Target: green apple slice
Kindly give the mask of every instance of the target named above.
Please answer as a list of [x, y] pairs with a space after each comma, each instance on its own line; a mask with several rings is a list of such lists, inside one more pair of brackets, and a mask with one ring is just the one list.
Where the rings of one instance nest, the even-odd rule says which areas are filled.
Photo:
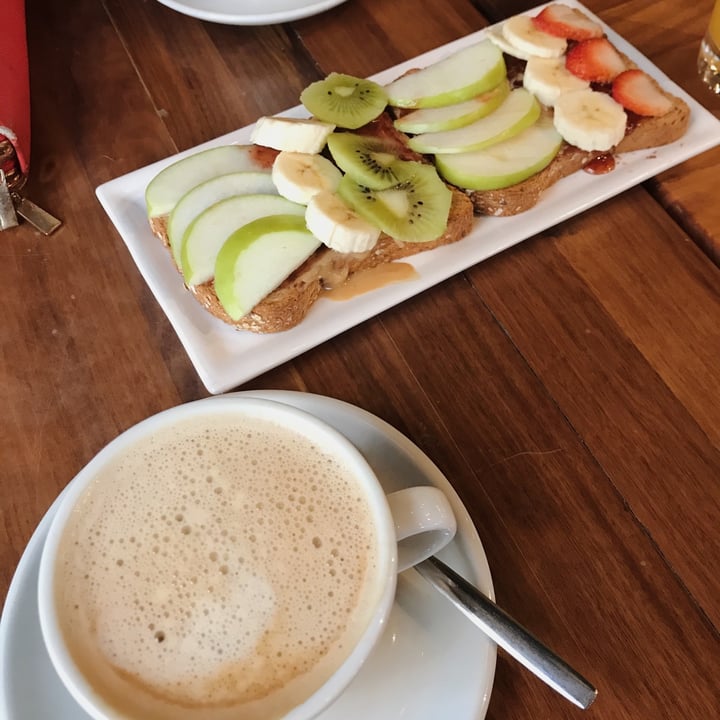
[[255, 305], [276, 288], [320, 246], [320, 241], [306, 228], [304, 218], [293, 215], [279, 214], [254, 220], [233, 233], [224, 244], [218, 254], [215, 266], [215, 293], [228, 314], [235, 322], [250, 312]]
[[512, 91], [498, 108], [489, 115], [461, 128], [442, 132], [420, 134], [410, 139], [408, 144], [413, 150], [423, 153], [459, 153], [482, 149], [509, 138], [535, 123], [540, 116], [541, 108], [534, 96], [522, 87]]
[[500, 84], [490, 90], [464, 102], [437, 108], [424, 108], [413, 111], [395, 121], [394, 126], [402, 132], [413, 134], [451, 130], [465, 126], [493, 112], [506, 98], [511, 90], [507, 80], [503, 80]]
[[170, 214], [167, 226], [168, 241], [178, 268], [182, 265], [181, 254], [182, 241], [187, 229], [194, 219], [211, 206], [229, 197], [250, 194], [278, 194], [270, 172], [247, 171], [227, 174], [212, 178], [188, 191], [178, 202]]
[[544, 116], [538, 122], [512, 138], [482, 150], [459, 154], [445, 154], [436, 156], [436, 165], [441, 175], [449, 182], [461, 188], [469, 190], [491, 190], [504, 188], [519, 183], [545, 168], [555, 158], [562, 144], [562, 138], [553, 125], [552, 119]]
[[194, 154], [175, 162], [156, 175], [146, 188], [145, 197], [148, 215], [152, 218], [168, 214], [184, 194], [197, 185], [216, 176], [233, 172], [252, 171], [270, 171], [271, 167], [258, 152], [254, 145], [230, 145], [210, 149]]
[[237, 230], [248, 223], [262, 217], [279, 214], [305, 216], [305, 206], [294, 203], [278, 195], [264, 194], [232, 196], [213, 205], [198, 216], [189, 226], [182, 241], [181, 254], [181, 268], [186, 284], [190, 286], [201, 284], [213, 278], [216, 258], [225, 241]]
[[506, 68], [502, 53], [491, 41], [486, 40], [463, 49], [439, 61], [416, 72], [404, 75], [385, 87], [391, 105], [398, 107], [415, 108], [439, 107], [461, 102], [494, 88], [506, 77]]

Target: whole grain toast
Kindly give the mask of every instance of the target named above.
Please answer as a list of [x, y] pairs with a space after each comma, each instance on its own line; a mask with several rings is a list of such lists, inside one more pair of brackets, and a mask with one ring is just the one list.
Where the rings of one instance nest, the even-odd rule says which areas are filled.
[[383, 234], [371, 250], [361, 253], [341, 253], [322, 246], [275, 290], [254, 307], [250, 313], [236, 322], [229, 318], [217, 298], [212, 281], [195, 287], [191, 288], [197, 299], [214, 315], [239, 328], [259, 333], [277, 332], [291, 328], [300, 323], [326, 286], [337, 287], [354, 274], [374, 267], [458, 241], [470, 232], [473, 220], [472, 206], [468, 196], [454, 189], [446, 231], [437, 239], [427, 242], [401, 242]]
[[[543, 192], [560, 180], [582, 169], [591, 161], [598, 157], [610, 154], [617, 155], [632, 151], [657, 147], [676, 141], [686, 133], [690, 117], [690, 109], [682, 99], [668, 93], [652, 79], [658, 90], [672, 102], [672, 109], [664, 115], [657, 117], [643, 117], [627, 112], [628, 122], [624, 139], [610, 151], [585, 151], [564, 142], [558, 154], [548, 166], [526, 180], [502, 189], [481, 191], [468, 190], [475, 212], [481, 215], [504, 216], [514, 215], [528, 210], [537, 204]], [[520, 86], [522, 82], [523, 61], [505, 56], [512, 86]], [[626, 56], [621, 54], [628, 69], [638, 67]]]
[[[259, 333], [273, 333], [289, 329], [300, 323], [326, 287], [337, 287], [353, 274], [387, 263], [460, 240], [471, 231], [473, 219], [472, 203], [465, 193], [451, 188], [452, 200], [445, 232], [437, 239], [427, 242], [400, 242], [383, 233], [372, 250], [361, 253], [342, 253], [322, 246], [278, 287], [257, 304], [250, 313], [237, 321], [232, 320], [225, 311], [216, 295], [213, 280], [189, 288], [193, 295], [210, 313], [236, 328]], [[152, 218], [150, 222], [153, 231], [168, 247], [167, 226], [167, 216]]]
[[[580, 170], [599, 156], [652, 148], [673, 142], [684, 134], [689, 123], [690, 109], [684, 101], [658, 88], [672, 103], [671, 111], [660, 117], [642, 117], [629, 113], [625, 137], [617, 146], [609, 151], [585, 151], [564, 142], [558, 154], [546, 168], [524, 181], [498, 190], [477, 191], [449, 186], [452, 192], [452, 201], [445, 233], [434, 241], [421, 243], [401, 242], [383, 233], [372, 250], [361, 253], [341, 253], [322, 246], [278, 287], [257, 304], [249, 314], [237, 321], [229, 317], [216, 295], [213, 281], [188, 288], [197, 300], [213, 315], [236, 328], [259, 333], [274, 333], [292, 328], [302, 321], [325, 288], [339, 286], [354, 274], [459, 240], [471, 232], [474, 215], [508, 216], [524, 212], [537, 204], [543, 192], [560, 180]], [[432, 158], [419, 155], [407, 146], [407, 136], [394, 128], [389, 109], [376, 120], [355, 132], [380, 137], [395, 145], [395, 153], [403, 159], [432, 162]], [[505, 55], [509, 81], [514, 86], [521, 85], [524, 62]], [[150, 218], [151, 230], [168, 246], [167, 216]], [[628, 68], [636, 66], [627, 57], [623, 56]], [[402, 110], [395, 109], [396, 114], [403, 114]], [[544, 112], [553, 112], [545, 107]]]

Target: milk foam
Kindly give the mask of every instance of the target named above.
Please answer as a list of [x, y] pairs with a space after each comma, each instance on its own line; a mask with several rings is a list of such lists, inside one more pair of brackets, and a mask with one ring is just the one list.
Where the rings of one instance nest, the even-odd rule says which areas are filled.
[[376, 542], [370, 509], [351, 472], [306, 439], [263, 420], [205, 418], [200, 433], [197, 420], [182, 423], [141, 442], [103, 472], [102, 482], [94, 481], [81, 498], [63, 535], [55, 584], [58, 610], [64, 635], [81, 670], [111, 703], [125, 705], [131, 688], [134, 706], [124, 710], [142, 717], [185, 717], [180, 708], [204, 718], [225, 717], [208, 713], [245, 706], [259, 709], [253, 717], [266, 718], [302, 700], [287, 691], [311, 693], [340, 665], [369, 620], [362, 608], [372, 606], [379, 581], [366, 581], [375, 575]]

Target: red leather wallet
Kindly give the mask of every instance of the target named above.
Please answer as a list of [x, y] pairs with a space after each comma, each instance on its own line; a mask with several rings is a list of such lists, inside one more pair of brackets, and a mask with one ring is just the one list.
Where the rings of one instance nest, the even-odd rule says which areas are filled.
[[22, 217], [42, 233], [50, 234], [61, 225], [60, 221], [18, 193], [27, 179], [30, 159], [30, 139], [31, 135], [29, 69], [25, 14], [25, 0], [3, 0], [0, 9], [0, 231], [18, 225], [17, 215]]
[[[30, 154], [30, 99], [28, 62], [24, 0], [5, 0], [0, 11], [0, 24], [3, 28], [0, 40], [0, 135], [4, 136], [13, 146], [15, 158], [4, 161], [7, 167], [2, 167], [9, 179], [18, 171], [24, 176], [28, 173]], [[11, 161], [18, 167], [10, 167]]]

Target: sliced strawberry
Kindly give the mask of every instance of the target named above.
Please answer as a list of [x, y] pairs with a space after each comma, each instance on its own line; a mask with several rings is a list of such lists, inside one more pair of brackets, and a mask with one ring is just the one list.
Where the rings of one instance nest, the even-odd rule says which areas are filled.
[[640, 69], [631, 69], [623, 72], [617, 76], [613, 82], [611, 91], [612, 97], [626, 109], [642, 116], [662, 116], [672, 109], [672, 101], [665, 96], [649, 75]]
[[567, 69], [576, 76], [586, 81], [604, 83], [610, 82], [625, 69], [625, 64], [621, 56], [605, 37], [586, 40], [579, 42], [567, 52], [565, 64]]
[[580, 41], [604, 36], [603, 30], [601, 26], [587, 17], [577, 9], [561, 4], [551, 4], [545, 8], [536, 16], [532, 18], [533, 25], [539, 30], [558, 37]]

